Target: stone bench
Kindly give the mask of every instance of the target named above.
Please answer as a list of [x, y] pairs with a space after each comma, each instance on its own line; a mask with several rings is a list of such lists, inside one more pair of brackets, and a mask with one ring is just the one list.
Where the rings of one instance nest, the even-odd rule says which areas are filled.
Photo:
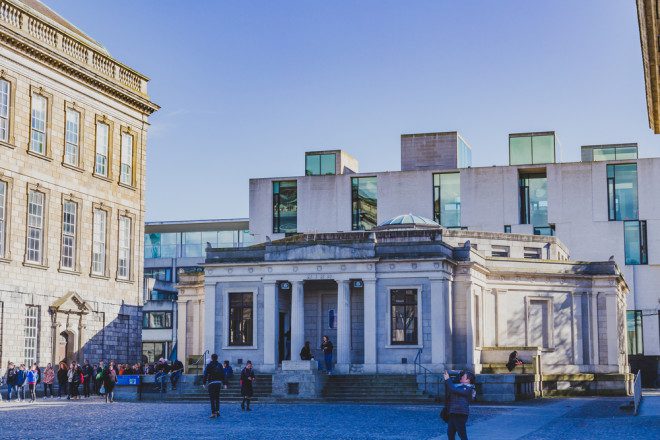
[[482, 347], [481, 350], [480, 362], [482, 366], [482, 372], [490, 374], [503, 374], [510, 373], [506, 365], [508, 362], [510, 353], [514, 351], [518, 352], [518, 358], [524, 362], [524, 364], [515, 368], [511, 373], [514, 374], [533, 374], [537, 373], [535, 366], [535, 361], [536, 357], [541, 355], [541, 348], [536, 346], [500, 346], [496, 347]]

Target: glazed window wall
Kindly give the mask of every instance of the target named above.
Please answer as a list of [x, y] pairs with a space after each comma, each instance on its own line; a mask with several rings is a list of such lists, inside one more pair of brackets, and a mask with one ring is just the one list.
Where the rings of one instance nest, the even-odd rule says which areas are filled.
[[555, 163], [555, 136], [552, 134], [545, 134], [543, 135], [510, 136], [509, 141], [510, 165], [521, 165], [536, 164]]
[[639, 215], [638, 208], [637, 171], [637, 164], [615, 164], [613, 165], [607, 165], [608, 208], [608, 217], [610, 221], [627, 220], [637, 220]]
[[642, 328], [643, 330], [642, 312], [641, 310], [627, 310], [628, 355], [643, 355], [643, 335]]
[[273, 184], [273, 233], [297, 233], [297, 181], [275, 181]]
[[472, 166], [472, 157], [471, 148], [458, 136], [457, 154], [458, 160], [458, 168], [466, 168]]
[[460, 173], [443, 173], [433, 175], [434, 195], [434, 220], [442, 225], [446, 227], [460, 227], [461, 213], [460, 186]]
[[625, 160], [636, 159], [638, 158], [638, 148], [634, 146], [629, 146], [627, 147], [611, 147], [595, 148], [592, 150], [593, 156], [593, 161]]
[[144, 277], [149, 278], [153, 278], [160, 281], [168, 282], [172, 282], [172, 268], [144, 268]]
[[377, 218], [377, 177], [358, 177], [351, 179], [352, 191], [352, 230], [369, 230], [376, 226]]
[[647, 235], [646, 221], [624, 221], [624, 236], [625, 258], [625, 265], [643, 265], [648, 264]]
[[214, 248], [232, 248], [252, 245], [254, 238], [247, 230], [223, 230], [221, 231], [202, 231], [167, 233], [151, 233], [145, 234], [145, 258], [169, 258], [192, 257], [204, 257], [207, 244]]
[[536, 227], [548, 227], [548, 210], [547, 191], [547, 178], [545, 174], [521, 174], [519, 180], [520, 202], [520, 224], [530, 224]]
[[316, 175], [332, 175], [336, 174], [336, 154], [332, 153], [333, 154], [320, 154], [306, 155], [306, 162], [305, 167], [307, 176]]
[[168, 311], [159, 311], [155, 312], [143, 312], [143, 329], [172, 329], [172, 312]]

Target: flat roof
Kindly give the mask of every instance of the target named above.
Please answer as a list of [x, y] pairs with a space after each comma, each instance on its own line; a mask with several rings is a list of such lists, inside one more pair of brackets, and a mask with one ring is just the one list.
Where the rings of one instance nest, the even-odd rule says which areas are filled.
[[210, 219], [188, 220], [157, 221], [145, 222], [145, 233], [172, 232], [185, 232], [200, 231], [223, 230], [247, 230], [249, 226], [249, 218], [229, 218], [227, 219]]

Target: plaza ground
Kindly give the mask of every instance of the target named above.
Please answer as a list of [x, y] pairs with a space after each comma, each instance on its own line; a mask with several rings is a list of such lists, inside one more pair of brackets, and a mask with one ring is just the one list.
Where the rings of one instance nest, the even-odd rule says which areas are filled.
[[[292, 439], [444, 439], [446, 426], [438, 418], [439, 406], [378, 405], [358, 404], [292, 404], [256, 403], [250, 413], [242, 412], [236, 403], [221, 404], [221, 418], [209, 420], [209, 405], [205, 403], [135, 403], [119, 402], [109, 405], [96, 398], [82, 401], [50, 400], [33, 403], [0, 402], [0, 438], [35, 439], [62, 437], [69, 439], [122, 438], [126, 439], [145, 438]], [[539, 400], [508, 405], [476, 405], [472, 407], [468, 431], [471, 439], [505, 440], [510, 439], [569, 439], [612, 438], [657, 439], [660, 432], [660, 396], [646, 396], [638, 417], [624, 413], [618, 407], [628, 400], [624, 398], [584, 398]]]

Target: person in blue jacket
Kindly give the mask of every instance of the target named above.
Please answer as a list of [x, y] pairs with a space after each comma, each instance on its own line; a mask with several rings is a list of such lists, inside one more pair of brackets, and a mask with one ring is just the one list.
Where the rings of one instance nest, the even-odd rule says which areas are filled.
[[19, 402], [25, 400], [25, 386], [24, 386], [27, 382], [27, 372], [24, 364], [21, 364], [18, 371], [16, 381], [15, 388]]
[[449, 375], [446, 370], [444, 373], [445, 385], [445, 392], [448, 397], [448, 421], [447, 434], [449, 440], [454, 440], [457, 432], [461, 440], [467, 440], [466, 424], [469, 414], [469, 409], [470, 403], [476, 396], [476, 392], [474, 384], [475, 380], [474, 374], [468, 371], [461, 371], [459, 374], [459, 384], [454, 384], [450, 379]]
[[37, 366], [35, 363], [27, 373], [27, 382], [29, 387], [30, 397], [30, 404], [36, 400], [36, 386], [39, 379], [39, 375], [37, 371]]

